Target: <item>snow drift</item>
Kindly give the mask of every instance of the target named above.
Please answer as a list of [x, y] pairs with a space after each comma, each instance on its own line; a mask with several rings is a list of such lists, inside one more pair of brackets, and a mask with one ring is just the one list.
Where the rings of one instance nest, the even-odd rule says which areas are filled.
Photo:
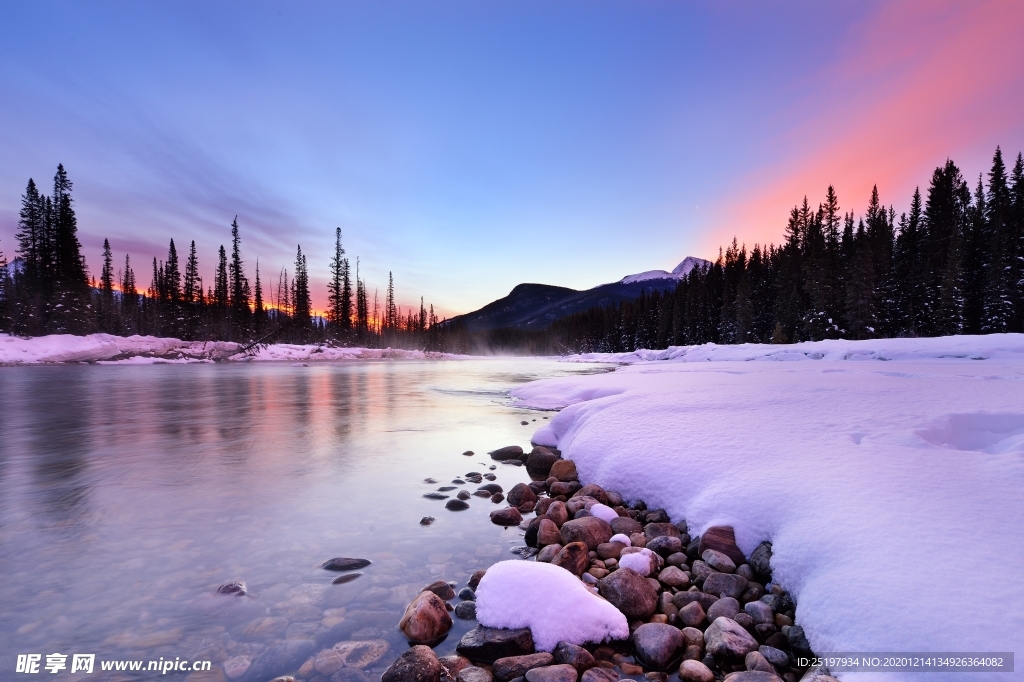
[[481, 625], [498, 628], [530, 628], [537, 650], [552, 651], [560, 641], [581, 645], [585, 643], [629, 638], [629, 631], [625, 616], [607, 601], [591, 593], [575, 575], [565, 569], [545, 563], [510, 560], [496, 563], [489, 568], [478, 586], [476, 604], [477, 620]]
[[[773, 578], [795, 594], [798, 619], [816, 652], [1009, 651], [1024, 649], [1024, 582], [1018, 575], [1024, 548], [1024, 334], [853, 342], [835, 341], [790, 345], [700, 346], [614, 356], [592, 355], [586, 359], [634, 363], [613, 373], [557, 378], [527, 384], [512, 391], [521, 406], [566, 407], [532, 437], [535, 442], [557, 447], [576, 464], [582, 478], [666, 509], [674, 521], [685, 519], [695, 534], [713, 525], [733, 525], [741, 549], [748, 554], [763, 540], [773, 541]], [[929, 679], [955, 679], [953, 673]]]

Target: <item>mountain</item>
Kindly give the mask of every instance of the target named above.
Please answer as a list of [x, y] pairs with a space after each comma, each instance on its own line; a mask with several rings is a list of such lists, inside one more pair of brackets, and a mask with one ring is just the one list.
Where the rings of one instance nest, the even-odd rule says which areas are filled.
[[583, 291], [543, 284], [527, 283], [518, 285], [506, 296], [486, 305], [478, 310], [453, 318], [450, 322], [463, 322], [469, 331], [480, 331], [504, 327], [512, 327], [530, 329], [544, 329], [557, 319], [595, 307], [635, 300], [644, 292], [671, 289], [695, 267], [710, 263], [702, 259], [687, 256], [673, 271], [653, 270], [627, 276], [617, 282], [602, 285]]

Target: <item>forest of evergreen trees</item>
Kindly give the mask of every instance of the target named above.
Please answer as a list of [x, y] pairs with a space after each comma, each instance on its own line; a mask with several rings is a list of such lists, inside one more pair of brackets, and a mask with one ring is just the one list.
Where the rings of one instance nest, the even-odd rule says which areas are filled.
[[712, 342], [722, 344], [753, 342], [785, 343], [834, 338], [854, 339], [1024, 332], [1024, 167], [1020, 153], [1008, 174], [1000, 148], [996, 149], [985, 187], [981, 175], [973, 192], [952, 160], [935, 169], [924, 197], [916, 189], [907, 212], [899, 215], [881, 203], [876, 186], [862, 218], [841, 210], [834, 187], [828, 186], [824, 202], [813, 210], [806, 199], [791, 210], [782, 245], [754, 246], [749, 252], [735, 241], [708, 267], [693, 270], [673, 291], [650, 293], [633, 302], [585, 311], [556, 321], [549, 331], [549, 347], [560, 352], [624, 352]]
[[252, 284], [246, 273], [237, 218], [232, 222], [230, 252], [220, 246], [213, 282], [204, 286], [194, 240], [190, 243], [183, 267], [174, 239], [170, 240], [166, 260], [153, 259], [150, 286], [141, 291], [130, 256], [116, 263], [109, 241], [105, 240], [99, 279], [90, 277], [77, 234], [77, 224], [72, 197], [72, 184], [61, 164], [55, 175], [52, 195], [46, 196], [30, 178], [22, 200], [17, 238], [17, 256], [9, 265], [0, 251], [0, 332], [29, 336], [102, 332], [124, 336], [136, 334], [174, 337], [186, 340], [228, 340], [246, 344], [284, 342], [437, 349], [452, 345], [445, 326], [438, 324], [432, 306], [404, 312], [396, 305], [392, 275], [382, 303], [374, 290], [371, 300], [365, 281], [351, 268], [337, 227], [328, 288], [328, 306], [325, 316], [313, 314], [306, 257], [298, 246], [292, 271], [281, 269], [274, 282], [263, 283], [258, 262]]

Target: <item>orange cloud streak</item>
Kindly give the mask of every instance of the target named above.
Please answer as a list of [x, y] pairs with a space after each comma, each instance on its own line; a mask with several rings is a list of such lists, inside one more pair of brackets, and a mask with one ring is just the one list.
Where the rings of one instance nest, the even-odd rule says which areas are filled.
[[849, 32], [843, 41], [849, 46], [843, 59], [818, 73], [826, 98], [800, 102], [793, 112], [796, 119], [808, 110], [816, 112], [772, 144], [778, 150], [797, 150], [797, 154], [780, 154], [779, 163], [739, 179], [737, 187], [756, 188], [732, 199], [727, 197], [713, 213], [705, 245], [710, 253], [736, 235], [747, 242], [779, 242], [789, 209], [807, 194], [813, 206], [823, 199], [827, 185], [835, 185], [843, 209], [864, 212], [872, 185], [877, 183], [883, 203], [905, 208], [916, 185], [925, 188], [934, 167], [953, 157], [968, 178], [986, 168], [997, 143], [1003, 145], [1004, 154], [1016, 154], [1024, 136], [1024, 89], [1020, 86], [1024, 67], [1024, 4], [1013, 0], [969, 3], [945, 3], [912, 0], [884, 6], [871, 20]]

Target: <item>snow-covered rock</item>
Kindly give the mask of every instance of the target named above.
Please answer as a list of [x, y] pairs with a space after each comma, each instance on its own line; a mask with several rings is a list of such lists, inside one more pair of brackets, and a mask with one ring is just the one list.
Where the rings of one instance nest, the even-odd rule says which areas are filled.
[[665, 279], [684, 279], [694, 267], [710, 265], [710, 262], [696, 257], [687, 257], [681, 262], [670, 272], [663, 270], [652, 270], [626, 276], [620, 282], [624, 284], [628, 284], [650, 280]]
[[628, 638], [629, 634], [626, 617], [608, 602], [592, 594], [576, 576], [561, 568], [544, 563], [510, 560], [497, 563], [488, 568], [477, 590], [477, 619], [480, 624], [488, 627], [512, 629], [527, 628], [531, 629], [536, 649], [551, 652], [560, 641], [578, 644]]

